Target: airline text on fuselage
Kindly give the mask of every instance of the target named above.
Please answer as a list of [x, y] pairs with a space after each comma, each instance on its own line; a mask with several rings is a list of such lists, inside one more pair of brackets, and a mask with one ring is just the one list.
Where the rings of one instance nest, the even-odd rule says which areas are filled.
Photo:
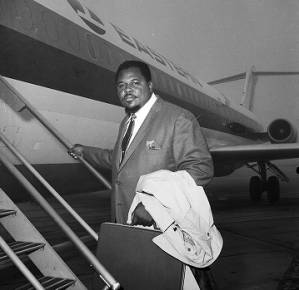
[[[154, 50], [148, 46], [139, 41], [125, 32], [120, 28], [112, 23], [110, 23], [114, 30], [117, 34], [121, 41], [132, 48], [136, 49], [140, 53], [145, 54], [158, 63], [180, 75], [182, 77], [189, 81], [192, 81], [194, 84], [202, 86], [202, 84], [193, 76], [185, 70]], [[78, 0], [67, 0], [76, 13], [87, 26], [98, 35], [101, 36], [106, 34], [105, 25], [97, 15]]]

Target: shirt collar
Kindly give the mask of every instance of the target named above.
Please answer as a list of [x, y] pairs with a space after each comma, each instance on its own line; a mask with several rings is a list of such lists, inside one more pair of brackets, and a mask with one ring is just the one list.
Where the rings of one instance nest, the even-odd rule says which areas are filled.
[[156, 101], [157, 100], [157, 96], [153, 92], [149, 100], [135, 113], [137, 119], [138, 118], [147, 116], [148, 113]]

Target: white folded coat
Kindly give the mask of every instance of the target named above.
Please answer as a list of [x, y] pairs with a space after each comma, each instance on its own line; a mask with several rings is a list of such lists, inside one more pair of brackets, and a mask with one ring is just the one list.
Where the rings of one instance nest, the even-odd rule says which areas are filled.
[[214, 223], [210, 205], [202, 186], [197, 186], [192, 177], [185, 171], [180, 171], [174, 172], [167, 170], [160, 170], [149, 174], [141, 176], [136, 187], [136, 194], [131, 205], [128, 215], [128, 224], [131, 224], [132, 218], [132, 214], [138, 203], [142, 202], [146, 210], [150, 213], [156, 224], [161, 229], [162, 234], [154, 238], [153, 242], [166, 252], [186, 264], [196, 267], [201, 268], [209, 266], [216, 260], [220, 253], [223, 245], [223, 240]]

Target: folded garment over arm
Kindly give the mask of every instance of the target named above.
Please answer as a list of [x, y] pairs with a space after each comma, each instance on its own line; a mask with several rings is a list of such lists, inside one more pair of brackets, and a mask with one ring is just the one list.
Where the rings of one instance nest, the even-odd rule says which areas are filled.
[[131, 224], [131, 217], [134, 210], [138, 203], [142, 202], [146, 209], [150, 214], [162, 232], [161, 234], [153, 239], [153, 242], [166, 252], [184, 263], [192, 266], [201, 268], [206, 267], [212, 264], [220, 254], [222, 248], [223, 242], [222, 238], [214, 223], [210, 206], [204, 190], [201, 186], [197, 186], [191, 176], [185, 171], [172, 172], [167, 170], [161, 170], [142, 176], [141, 176], [136, 188], [137, 192], [130, 208], [128, 216], [128, 223]]

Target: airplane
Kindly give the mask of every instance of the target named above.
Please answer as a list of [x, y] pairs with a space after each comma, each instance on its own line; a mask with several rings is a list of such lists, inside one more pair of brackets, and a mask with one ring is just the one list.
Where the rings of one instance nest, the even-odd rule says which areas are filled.
[[[216, 177], [228, 175], [244, 165], [252, 169], [256, 173], [249, 181], [250, 198], [254, 201], [259, 201], [263, 192], [266, 191], [269, 202], [274, 203], [280, 199], [280, 180], [286, 181], [287, 177], [271, 160], [299, 158], [299, 145], [297, 141], [296, 128], [287, 119], [278, 119], [271, 121], [266, 131], [250, 108], [254, 76], [267, 72], [257, 72], [253, 70], [209, 83], [204, 82], [158, 51], [140, 41], [114, 23], [104, 20], [104, 16], [96, 13], [81, 0], [0, 0], [0, 126], [0, 132], [4, 134], [16, 148], [26, 156], [34, 166], [60, 192], [66, 193], [104, 188], [79, 163], [66, 154], [65, 147], [61, 144], [32, 117], [25, 105], [16, 98], [15, 89], [59, 131], [73, 143], [79, 143], [106, 148], [113, 148], [119, 124], [124, 115], [114, 89], [114, 74], [119, 64], [128, 59], [138, 59], [150, 64], [156, 93], [165, 99], [189, 110], [195, 115], [201, 126], [214, 161]], [[245, 78], [245, 88], [241, 104], [236, 104], [213, 87], [217, 83], [238, 79]], [[0, 185], [21, 199], [19, 187], [4, 168], [0, 167]], [[0, 150], [23, 171], [24, 167], [9, 151], [4, 144], [0, 143]], [[109, 172], [100, 171], [102, 175], [109, 178]], [[296, 72], [276, 72], [283, 74], [299, 74]], [[273, 175], [268, 177], [270, 171]]]

